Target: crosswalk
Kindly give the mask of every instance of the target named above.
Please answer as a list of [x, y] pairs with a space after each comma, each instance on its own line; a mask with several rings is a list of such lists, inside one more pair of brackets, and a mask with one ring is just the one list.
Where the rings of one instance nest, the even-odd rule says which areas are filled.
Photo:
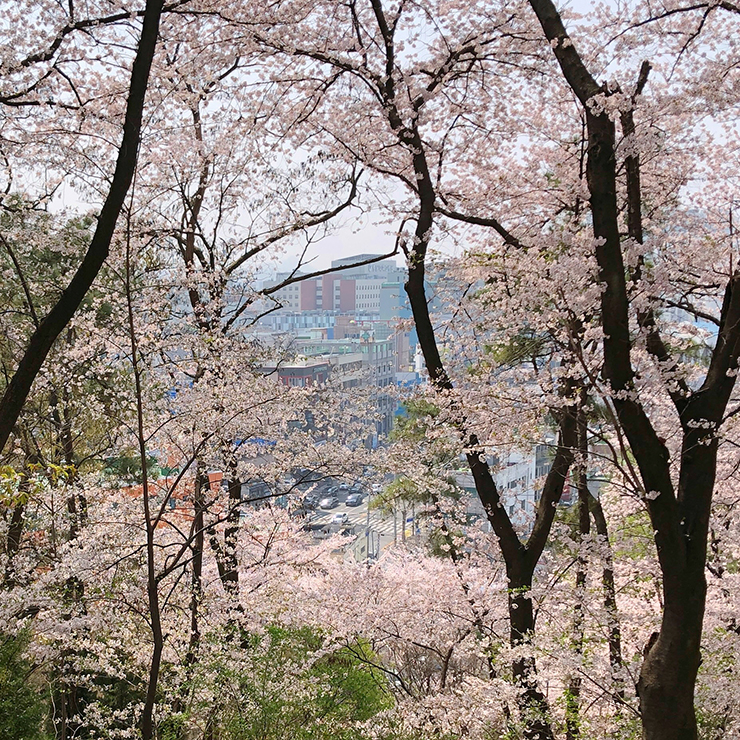
[[[355, 509], [343, 507], [328, 511], [317, 511], [311, 524], [329, 523], [333, 515], [338, 512], [345, 512], [348, 516], [348, 526], [354, 527], [355, 534], [360, 535], [364, 533], [368, 525], [367, 511], [364, 507]], [[397, 535], [400, 539], [402, 535], [402, 515], [397, 515], [395, 525], [393, 516], [383, 516], [380, 512], [370, 511], [369, 526], [371, 532], [389, 536]], [[411, 532], [413, 520], [406, 523], [407, 534]]]

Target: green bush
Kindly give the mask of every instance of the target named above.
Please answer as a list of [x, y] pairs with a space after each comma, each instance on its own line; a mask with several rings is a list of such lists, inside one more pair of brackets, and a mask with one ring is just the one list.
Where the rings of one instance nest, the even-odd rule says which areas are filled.
[[5, 740], [46, 740], [47, 736], [43, 727], [46, 714], [46, 703], [43, 692], [33, 681], [33, 667], [24, 655], [28, 642], [28, 634], [22, 633], [16, 636], [0, 634], [0, 736]]
[[[368, 664], [372, 657], [367, 645], [357, 644], [333, 650], [313, 660], [311, 656], [322, 648], [323, 638], [311, 629], [288, 630], [272, 626], [265, 638], [256, 639], [245, 673], [232, 677], [238, 685], [236, 696], [223, 711], [223, 736], [226, 740], [359, 740], [363, 735], [357, 724], [365, 721], [393, 704], [382, 673]], [[270, 642], [265, 650], [263, 643], [267, 638]]]

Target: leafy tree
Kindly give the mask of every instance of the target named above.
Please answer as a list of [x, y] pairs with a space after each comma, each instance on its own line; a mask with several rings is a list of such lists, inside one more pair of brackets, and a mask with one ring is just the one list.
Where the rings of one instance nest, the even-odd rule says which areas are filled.
[[303, 740], [359, 740], [367, 735], [360, 724], [393, 705], [384, 674], [371, 666], [369, 661], [360, 662], [357, 658], [358, 650], [364, 654], [370, 649], [367, 645], [333, 646], [317, 631], [311, 628], [289, 628], [273, 626], [267, 629], [264, 635], [251, 637], [244, 649], [242, 660], [227, 672], [221, 671], [222, 698], [211, 721], [228, 740], [278, 740], [292, 738]]
[[20, 633], [16, 635], [0, 634], [0, 735], [8, 740], [45, 740], [49, 737], [44, 728], [48, 710], [48, 702], [41, 687], [37, 683], [33, 665], [24, 656], [30, 637], [28, 633]]

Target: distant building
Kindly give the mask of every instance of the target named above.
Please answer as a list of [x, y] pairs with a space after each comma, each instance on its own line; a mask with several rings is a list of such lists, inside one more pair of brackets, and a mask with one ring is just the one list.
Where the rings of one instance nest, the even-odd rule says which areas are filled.
[[263, 366], [262, 371], [266, 374], [270, 375], [274, 374], [282, 385], [292, 387], [301, 387], [318, 386], [327, 382], [332, 365], [327, 361], [318, 360], [313, 358], [299, 358], [294, 361], [272, 365]]
[[[360, 254], [332, 261], [331, 266], [336, 272], [292, 283], [271, 294], [284, 308], [267, 312], [250, 332], [255, 336], [272, 331], [276, 342], [291, 348], [298, 359], [289, 364], [281, 364], [271, 369], [285, 385], [304, 387], [324, 382], [325, 376], [342, 389], [363, 386], [378, 389], [376, 396], [377, 405], [376, 438], [391, 431], [398, 404], [389, 389], [397, 385], [397, 374], [401, 372], [404, 384], [408, 382], [407, 374], [413, 372], [412, 346], [415, 342], [415, 333], [398, 329], [398, 321], [411, 315], [404, 287], [407, 271], [389, 258], [368, 262], [382, 255]], [[268, 287], [302, 276], [298, 272], [278, 274]], [[414, 383], [419, 382], [419, 375], [413, 374]]]
[[[536, 504], [540, 496], [544, 479], [552, 465], [552, 446], [543, 442], [526, 449], [512, 449], [505, 451], [498, 450], [496, 455], [488, 457], [493, 475], [502, 503], [514, 525], [523, 529], [530, 529]], [[486, 516], [477, 494], [472, 476], [468, 473], [459, 473], [456, 477], [458, 485], [472, 494], [470, 513], [486, 518]], [[570, 487], [566, 485], [563, 497], [563, 503], [570, 503]]]
[[[363, 312], [377, 316], [382, 313], [396, 319], [398, 312], [398, 285], [402, 286], [406, 270], [400, 268], [391, 258], [368, 264], [357, 264], [381, 255], [361, 254], [333, 261], [331, 266], [338, 271], [314, 278], [304, 279], [286, 286], [275, 292], [272, 296], [283, 305], [284, 310], [299, 312], [328, 311], [343, 313]], [[303, 277], [300, 272], [285, 272], [277, 274], [271, 285], [276, 285], [286, 280]], [[396, 289], [383, 289], [386, 284]]]

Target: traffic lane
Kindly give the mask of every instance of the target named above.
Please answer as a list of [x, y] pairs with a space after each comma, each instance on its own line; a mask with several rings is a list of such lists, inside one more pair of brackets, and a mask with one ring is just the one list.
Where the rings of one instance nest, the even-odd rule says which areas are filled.
[[346, 506], [346, 496], [343, 502], [340, 498], [340, 503], [336, 506], [330, 509], [315, 508], [315, 512], [317, 516], [321, 516], [325, 515], [330, 516], [335, 513], [342, 512], [350, 514], [355, 514], [359, 512], [367, 512], [368, 502], [366, 497], [359, 506]]
[[345, 502], [341, 501], [339, 505], [331, 509], [324, 509], [318, 508], [314, 510], [314, 517], [313, 521], [329, 521], [335, 513], [345, 513], [351, 518], [356, 519], [358, 514], [366, 518], [368, 509], [368, 497], [365, 496], [362, 503], [358, 506], [352, 506], [348, 507]]

